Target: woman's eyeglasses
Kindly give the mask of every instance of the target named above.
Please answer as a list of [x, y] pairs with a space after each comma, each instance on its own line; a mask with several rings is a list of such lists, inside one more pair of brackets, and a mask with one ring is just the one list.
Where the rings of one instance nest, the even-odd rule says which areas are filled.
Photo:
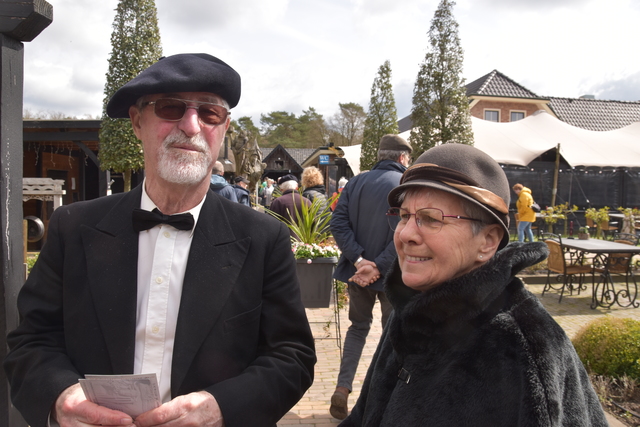
[[[188, 109], [192, 108], [197, 110], [199, 119], [204, 123], [210, 125], [219, 125], [225, 122], [229, 114], [227, 108], [221, 105], [212, 103], [171, 98], [161, 98], [154, 101], [143, 103], [146, 105], [154, 105], [154, 112], [156, 116], [164, 120], [171, 121], [180, 121]], [[189, 104], [197, 104], [195, 105], [187, 105]]]
[[387, 216], [389, 224], [392, 230], [404, 227], [413, 215], [417, 225], [422, 232], [429, 234], [437, 234], [442, 228], [444, 218], [451, 218], [475, 221], [480, 221], [482, 220], [456, 215], [444, 215], [443, 211], [437, 208], [426, 208], [418, 209], [415, 213], [411, 213], [407, 210], [402, 208], [390, 208], [387, 212]]

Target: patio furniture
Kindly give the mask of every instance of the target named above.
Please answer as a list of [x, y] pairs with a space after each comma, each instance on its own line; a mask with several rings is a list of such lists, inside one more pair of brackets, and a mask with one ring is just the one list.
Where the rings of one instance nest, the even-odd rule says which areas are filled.
[[[637, 284], [632, 271], [626, 263], [626, 259], [630, 259], [632, 255], [640, 254], [640, 246], [632, 246], [629, 241], [618, 242], [596, 239], [583, 240], [575, 239], [567, 239], [563, 241], [565, 247], [575, 250], [583, 256], [588, 253], [594, 254], [593, 264], [598, 271], [594, 270], [592, 299], [591, 308], [603, 307], [608, 308], [616, 304], [622, 307], [639, 307], [640, 303], [636, 302], [637, 296]], [[618, 271], [625, 275], [624, 287], [616, 289], [616, 284], [619, 288], [621, 283], [614, 283], [612, 273], [616, 275]], [[596, 284], [595, 279], [596, 273], [601, 277]]]
[[[559, 303], [561, 302], [566, 288], [572, 296], [575, 290], [579, 296], [581, 290], [586, 290], [586, 286], [584, 283], [585, 275], [592, 272], [592, 267], [589, 265], [583, 265], [584, 258], [580, 252], [575, 250], [570, 249], [564, 246], [560, 235], [549, 233], [543, 233], [542, 236], [549, 249], [550, 253], [547, 262], [548, 273], [542, 295], [549, 290], [553, 290], [560, 291]], [[557, 284], [551, 283], [551, 272], [557, 273], [556, 280], [561, 283]]]

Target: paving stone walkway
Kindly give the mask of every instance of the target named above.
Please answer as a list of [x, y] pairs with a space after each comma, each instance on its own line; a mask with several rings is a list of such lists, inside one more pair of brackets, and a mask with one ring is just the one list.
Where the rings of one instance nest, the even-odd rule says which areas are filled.
[[[336, 339], [336, 325], [333, 308], [306, 309], [316, 342], [316, 346], [318, 361], [315, 368], [315, 382], [296, 406], [279, 421], [278, 426], [324, 427], [337, 425], [341, 422], [331, 417], [329, 413], [330, 399], [335, 388], [340, 362], [340, 354]], [[557, 322], [563, 327], [569, 337], [573, 338], [580, 328], [598, 317], [607, 315], [630, 318], [640, 320], [640, 308], [624, 308], [614, 307], [609, 309], [598, 308], [594, 310], [590, 308], [591, 298], [590, 289], [580, 295], [564, 296], [561, 304], [558, 300], [559, 294], [555, 292], [547, 293], [542, 297], [543, 285], [534, 283], [541, 280], [525, 279], [528, 289], [538, 297]], [[359, 395], [366, 372], [382, 332], [379, 306], [374, 308], [374, 320], [354, 382], [354, 389], [349, 398], [349, 409], [354, 404]], [[349, 325], [347, 309], [340, 311], [340, 330], [343, 339]], [[610, 427], [623, 426], [617, 420], [610, 419]]]

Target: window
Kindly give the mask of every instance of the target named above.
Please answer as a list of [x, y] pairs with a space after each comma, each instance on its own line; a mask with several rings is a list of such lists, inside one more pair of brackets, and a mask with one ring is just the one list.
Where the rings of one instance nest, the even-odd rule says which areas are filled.
[[484, 118], [485, 120], [495, 122], [499, 122], [499, 111], [495, 110], [485, 110], [484, 114]]
[[512, 111], [510, 114], [510, 121], [512, 122], [524, 119], [525, 117], [525, 113], [523, 112]]

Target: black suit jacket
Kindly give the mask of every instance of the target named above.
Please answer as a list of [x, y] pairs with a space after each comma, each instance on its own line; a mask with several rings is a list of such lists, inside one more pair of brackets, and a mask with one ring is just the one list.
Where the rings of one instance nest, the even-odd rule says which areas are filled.
[[[217, 398], [227, 426], [272, 426], [298, 401], [312, 382], [315, 357], [313, 340], [301, 301], [287, 228], [277, 220], [227, 200], [209, 191], [195, 229], [184, 281], [175, 337], [171, 383], [172, 397], [200, 390], [207, 390]], [[131, 211], [140, 206], [141, 186], [130, 192], [65, 206], [56, 210], [49, 223], [48, 240], [18, 298], [21, 323], [8, 337], [10, 351], [4, 364], [10, 383], [13, 402], [32, 427], [44, 426], [49, 412], [58, 395], [86, 374], [130, 374], [133, 370], [136, 316], [138, 236], [132, 229]]]

